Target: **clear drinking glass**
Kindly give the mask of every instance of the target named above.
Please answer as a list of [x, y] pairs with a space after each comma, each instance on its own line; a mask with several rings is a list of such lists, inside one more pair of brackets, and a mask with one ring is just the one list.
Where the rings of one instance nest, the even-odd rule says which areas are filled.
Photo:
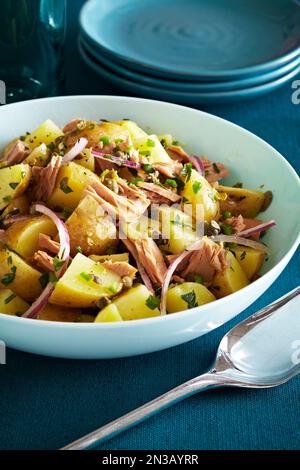
[[52, 96], [58, 94], [62, 84], [64, 75], [63, 64], [63, 49], [65, 37], [65, 20], [66, 4], [65, 0], [0, 0], [0, 80], [4, 82], [6, 89], [6, 101], [11, 102], [34, 98], [42, 96]]

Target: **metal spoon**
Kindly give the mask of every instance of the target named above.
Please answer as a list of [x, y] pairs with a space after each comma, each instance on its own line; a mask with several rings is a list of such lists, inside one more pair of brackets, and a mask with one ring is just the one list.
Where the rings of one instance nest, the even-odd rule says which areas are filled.
[[268, 388], [277, 386], [286, 382], [300, 372], [300, 286], [291, 292], [240, 323], [225, 335], [220, 343], [214, 365], [208, 372], [189, 381], [175, 388], [161, 396], [114, 421], [79, 439], [62, 448], [62, 450], [82, 450], [104, 441], [137, 424], [167, 407], [195, 393], [213, 388], [225, 386], [234, 386], [248, 388]]

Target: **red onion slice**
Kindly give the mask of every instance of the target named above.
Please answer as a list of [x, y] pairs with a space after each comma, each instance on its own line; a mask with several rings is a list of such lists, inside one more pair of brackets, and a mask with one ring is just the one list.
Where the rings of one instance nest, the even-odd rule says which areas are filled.
[[191, 252], [199, 249], [203, 243], [203, 239], [198, 240], [189, 246], [179, 255], [172, 261], [167, 270], [164, 276], [163, 283], [162, 282], [161, 300], [160, 309], [161, 315], [166, 315], [166, 304], [168, 288], [172, 277], [178, 266]]
[[134, 162], [128, 159], [123, 159], [123, 158], [108, 154], [103, 152], [99, 152], [94, 150], [92, 150], [92, 155], [97, 158], [101, 160], [113, 163], [120, 166], [125, 166], [130, 168], [137, 169], [141, 168], [141, 164], [136, 162]]
[[266, 253], [270, 253], [270, 251], [268, 247], [262, 243], [247, 239], [239, 236], [231, 235], [216, 235], [218, 236], [214, 236], [210, 237], [211, 240], [215, 242], [235, 243], [241, 245], [247, 246]]
[[33, 211], [39, 212], [49, 217], [53, 221], [56, 226], [58, 230], [59, 237], [60, 243], [60, 248], [58, 254], [58, 258], [65, 262], [57, 273], [57, 278], [61, 277], [64, 272], [65, 272], [70, 254], [70, 240], [68, 232], [66, 227], [64, 223], [52, 210], [45, 206], [41, 204], [36, 204], [32, 206]]
[[53, 283], [49, 282], [41, 294], [35, 301], [31, 306], [22, 316], [23, 318], [27, 318], [36, 319], [40, 311], [42, 311], [48, 303], [48, 301], [55, 287]]
[[205, 176], [205, 171], [203, 163], [201, 159], [202, 158], [200, 158], [196, 156], [191, 156], [189, 155], [188, 157], [190, 162], [192, 163], [194, 167], [201, 175], [201, 176]]
[[[53, 221], [56, 226], [58, 230], [60, 243], [60, 247], [57, 257], [65, 262], [56, 274], [58, 279], [63, 275], [67, 267], [69, 257], [70, 253], [70, 241], [68, 232], [64, 223], [54, 212], [47, 207], [41, 204], [36, 204], [31, 207], [36, 212], [41, 213], [49, 217]], [[38, 313], [46, 306], [51, 295], [55, 287], [52, 282], [48, 282], [47, 286], [42, 293], [31, 306], [23, 315], [24, 318], [37, 318]]]
[[275, 226], [276, 226], [276, 222], [273, 220], [269, 220], [271, 221], [266, 222], [242, 231], [238, 233], [240, 237], [245, 237], [245, 238], [249, 237], [258, 233], [264, 232], [269, 229]]
[[71, 161], [75, 158], [84, 150], [88, 143], [88, 141], [86, 138], [82, 137], [83, 138], [80, 138], [70, 150], [64, 155], [63, 159], [63, 163], [67, 163]]

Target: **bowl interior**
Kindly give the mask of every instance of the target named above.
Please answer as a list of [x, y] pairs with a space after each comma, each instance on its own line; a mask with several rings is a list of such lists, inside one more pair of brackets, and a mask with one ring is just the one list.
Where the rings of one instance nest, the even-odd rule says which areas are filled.
[[298, 238], [300, 229], [299, 207], [300, 195], [299, 179], [290, 165], [269, 145], [254, 135], [227, 121], [199, 111], [176, 105], [155, 101], [123, 97], [101, 96], [80, 96], [76, 97], [60, 97], [24, 102], [6, 106], [0, 108], [0, 119], [1, 125], [0, 150], [11, 140], [35, 128], [48, 117], [61, 125], [77, 117], [99, 120], [103, 118], [110, 120], [128, 118], [136, 121], [147, 130], [160, 134], [171, 133], [191, 154], [204, 155], [215, 162], [222, 162], [229, 167], [231, 175], [225, 183], [233, 184], [238, 181], [243, 182], [244, 186], [253, 189], [272, 190], [274, 197], [273, 202], [268, 210], [260, 215], [261, 220], [276, 219], [277, 227], [269, 231], [264, 240], [271, 247], [271, 254], [264, 266], [263, 272], [267, 271], [278, 263], [289, 250]]

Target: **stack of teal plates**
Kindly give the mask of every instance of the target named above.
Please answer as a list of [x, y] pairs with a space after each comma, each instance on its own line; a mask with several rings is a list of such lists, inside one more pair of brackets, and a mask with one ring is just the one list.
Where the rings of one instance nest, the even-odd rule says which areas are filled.
[[83, 60], [102, 77], [115, 85], [136, 95], [189, 104], [205, 104], [236, 101], [261, 95], [279, 87], [300, 73], [300, 0], [89, 0], [81, 9], [79, 47]]

